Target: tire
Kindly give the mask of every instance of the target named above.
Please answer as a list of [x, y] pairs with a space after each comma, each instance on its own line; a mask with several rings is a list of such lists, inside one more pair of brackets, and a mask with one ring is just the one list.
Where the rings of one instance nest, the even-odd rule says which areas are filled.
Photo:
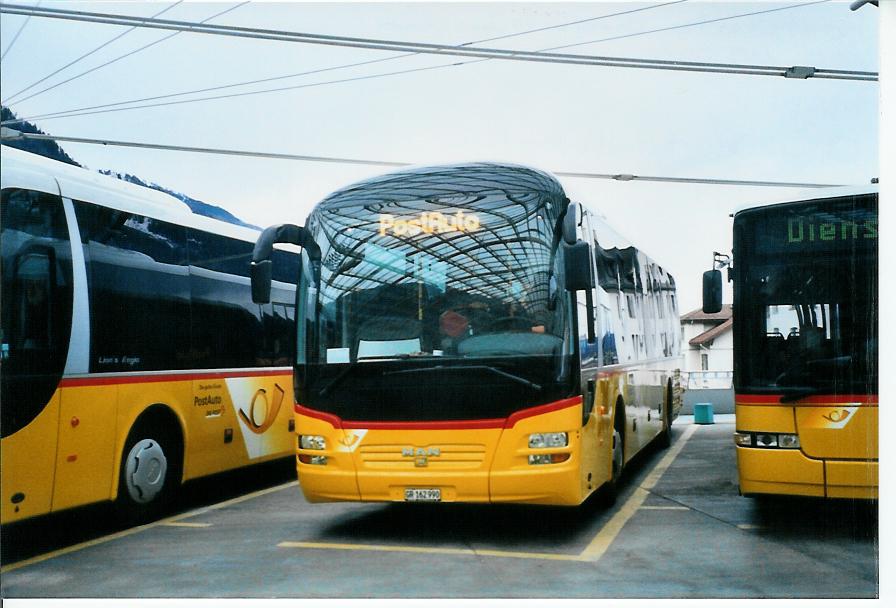
[[606, 484], [604, 491], [603, 503], [608, 506], [615, 503], [619, 493], [619, 484], [624, 464], [624, 444], [619, 429], [614, 428], [613, 435], [613, 442], [611, 450], [612, 466], [611, 478]]
[[116, 514], [121, 523], [132, 525], [146, 522], [159, 516], [171, 502], [180, 477], [180, 454], [179, 443], [162, 429], [154, 425], [142, 425], [134, 428], [129, 435], [123, 450], [119, 475], [118, 495], [115, 506]]
[[667, 386], [666, 392], [666, 396], [663, 407], [663, 421], [664, 427], [658, 438], [658, 444], [661, 449], [665, 449], [671, 446], [672, 407], [672, 391], [671, 386]]

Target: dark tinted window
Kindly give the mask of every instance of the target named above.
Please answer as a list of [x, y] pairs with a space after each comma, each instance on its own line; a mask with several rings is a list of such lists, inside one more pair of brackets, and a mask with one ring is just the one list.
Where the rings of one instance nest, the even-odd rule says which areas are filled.
[[251, 303], [248, 272], [253, 244], [191, 229], [189, 233], [189, 246], [191, 270], [190, 280], [194, 319], [194, 347], [197, 368], [248, 367], [263, 365], [258, 356], [262, 346], [262, 328], [261, 307]]
[[6, 436], [18, 431], [34, 419], [46, 405], [55, 391], [64, 368], [71, 328], [72, 286], [71, 252], [66, 221], [61, 199], [57, 196], [25, 190], [7, 189], [2, 192], [2, 206], [0, 244], [2, 251], [2, 326], [0, 333], [2, 365], [2, 435]]
[[294, 283], [298, 276], [297, 255], [278, 252], [274, 259], [275, 281], [289, 277], [290, 285], [274, 285], [272, 289], [272, 304], [262, 306], [252, 303], [248, 273], [254, 244], [202, 231], [189, 229], [190, 280], [193, 310], [193, 347], [196, 368], [216, 368], [270, 366], [289, 366], [292, 361], [292, 342], [294, 311]]
[[878, 238], [877, 195], [775, 206], [741, 213], [735, 219], [735, 298], [736, 382], [739, 387], [781, 392], [810, 391], [840, 393], [876, 393], [878, 378]]
[[190, 291], [185, 228], [147, 217], [115, 210], [88, 203], [76, 202], [76, 210], [89, 267], [91, 326], [91, 371], [97, 372], [183, 369], [192, 367], [190, 347]]

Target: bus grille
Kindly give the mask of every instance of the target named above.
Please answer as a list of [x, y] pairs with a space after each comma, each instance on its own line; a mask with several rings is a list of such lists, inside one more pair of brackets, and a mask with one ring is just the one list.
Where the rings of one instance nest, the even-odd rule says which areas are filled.
[[422, 468], [438, 470], [470, 470], [482, 468], [486, 455], [486, 447], [482, 444], [440, 444], [435, 446], [385, 445], [364, 445], [359, 451], [361, 463], [365, 468], [385, 470], [412, 470]]

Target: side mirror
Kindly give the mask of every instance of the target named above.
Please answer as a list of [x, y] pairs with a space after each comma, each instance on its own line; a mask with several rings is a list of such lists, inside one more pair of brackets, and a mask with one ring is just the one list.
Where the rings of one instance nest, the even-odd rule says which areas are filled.
[[251, 293], [253, 303], [258, 304], [266, 304], [270, 302], [272, 275], [272, 264], [271, 260], [263, 260], [258, 262], [251, 262], [250, 267]]
[[563, 218], [562, 231], [562, 237], [564, 242], [568, 245], [572, 245], [576, 244], [577, 238], [577, 228], [580, 222], [580, 212], [579, 205], [574, 202], [570, 202], [567, 207], [567, 210]]
[[703, 312], [708, 314], [717, 313], [722, 310], [722, 275], [720, 270], [711, 270], [703, 273]]
[[321, 254], [320, 248], [315, 242], [311, 233], [307, 228], [289, 224], [282, 224], [266, 228], [257, 239], [254, 247], [250, 268], [251, 290], [253, 302], [257, 304], [265, 304], [270, 302], [270, 297], [272, 274], [272, 258], [274, 243], [287, 243], [297, 245], [303, 248], [311, 261], [315, 284], [319, 283], [320, 278]]
[[571, 245], [564, 245], [564, 271], [567, 291], [572, 291], [591, 290], [594, 286], [594, 277], [591, 266], [591, 256], [589, 244], [580, 240]]

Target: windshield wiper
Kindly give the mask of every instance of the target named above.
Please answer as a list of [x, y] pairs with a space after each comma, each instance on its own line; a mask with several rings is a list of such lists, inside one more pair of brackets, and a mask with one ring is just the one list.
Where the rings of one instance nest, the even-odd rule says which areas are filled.
[[358, 361], [350, 362], [350, 363], [326, 385], [318, 391], [319, 396], [325, 396], [348, 375], [349, 372], [357, 366]]
[[536, 390], [541, 390], [542, 386], [538, 384], [521, 377], [502, 370], [492, 366], [480, 365], [470, 365], [450, 366], [438, 365], [433, 366], [391, 371], [382, 373], [385, 377], [387, 375], [406, 374], [433, 371], [466, 371], [479, 370], [488, 371], [519, 383]]
[[351, 362], [325, 386], [318, 391], [319, 396], [325, 396], [334, 388], [345, 379], [350, 371], [351, 371], [362, 361], [374, 360], [408, 359], [414, 357], [406, 352], [400, 354], [384, 355], [366, 356]]

